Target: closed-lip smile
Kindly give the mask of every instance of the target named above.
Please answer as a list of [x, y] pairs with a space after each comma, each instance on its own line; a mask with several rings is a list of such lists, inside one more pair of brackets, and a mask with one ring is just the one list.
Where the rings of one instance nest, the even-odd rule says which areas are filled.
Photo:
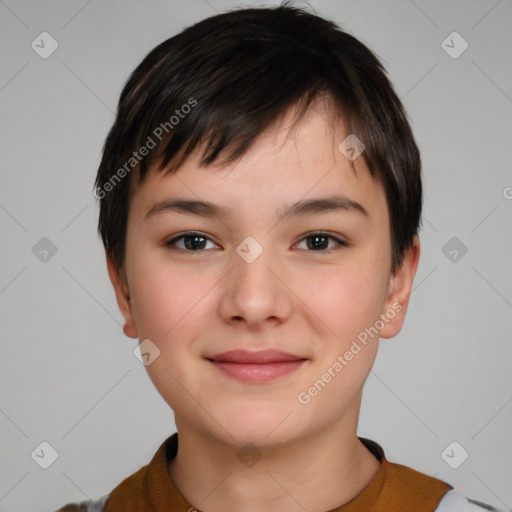
[[258, 383], [270, 381], [289, 374], [293, 372], [303, 365], [307, 358], [300, 356], [276, 350], [247, 351], [239, 349], [225, 352], [206, 357], [212, 364], [229, 376], [245, 382], [256, 382]]
[[289, 361], [294, 361], [306, 359], [306, 358], [281, 351], [273, 350], [250, 351], [244, 350], [234, 350], [207, 357], [209, 359], [220, 362], [245, 363], [263, 364], [267, 363]]

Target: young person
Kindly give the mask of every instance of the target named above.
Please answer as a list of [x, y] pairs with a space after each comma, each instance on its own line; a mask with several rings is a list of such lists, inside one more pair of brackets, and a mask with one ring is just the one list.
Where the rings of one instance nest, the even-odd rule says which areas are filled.
[[379, 444], [356, 435], [363, 386], [376, 356], [379, 338], [392, 338], [402, 329], [420, 251], [418, 232], [422, 202], [420, 155], [402, 105], [373, 52], [328, 20], [285, 4], [279, 7], [235, 10], [203, 20], [155, 47], [133, 73], [121, 94], [116, 120], [107, 138], [94, 189], [100, 203], [99, 231], [105, 246], [109, 274], [125, 321], [124, 334], [139, 339], [144, 364], [155, 387], [174, 411], [177, 432], [164, 441], [150, 462], [98, 500], [66, 505], [62, 510], [118, 512], [138, 511], [347, 512], [366, 511], [465, 512], [494, 509], [459, 495], [448, 483], [387, 460]]

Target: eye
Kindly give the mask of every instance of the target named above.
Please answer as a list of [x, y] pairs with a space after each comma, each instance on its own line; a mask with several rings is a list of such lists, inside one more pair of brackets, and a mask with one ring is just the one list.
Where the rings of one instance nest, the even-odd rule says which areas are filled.
[[[205, 244], [209, 241], [213, 243], [210, 239], [203, 234], [199, 232], [187, 232], [171, 240], [166, 242], [165, 245], [169, 247], [171, 246], [189, 252], [197, 252], [205, 249]], [[184, 246], [177, 245], [183, 240]]]
[[[310, 234], [302, 239], [300, 243], [302, 243], [302, 241], [306, 241], [306, 245], [308, 249], [311, 249], [316, 252], [329, 252], [325, 250], [329, 245], [329, 241], [334, 241], [335, 245], [331, 250], [335, 250], [347, 245], [347, 243], [334, 236], [324, 232], [316, 232]], [[310, 239], [312, 243], [307, 243]]]
[[[174, 247], [187, 252], [200, 252], [207, 249], [206, 244], [210, 241], [216, 247], [212, 240], [202, 233], [198, 232], [187, 232], [165, 243], [166, 247]], [[312, 243], [306, 243], [307, 249], [317, 252], [328, 252], [329, 242], [333, 241], [335, 245], [329, 250], [335, 250], [347, 245], [347, 243], [334, 236], [324, 232], [314, 232], [302, 238], [298, 245], [304, 241]]]

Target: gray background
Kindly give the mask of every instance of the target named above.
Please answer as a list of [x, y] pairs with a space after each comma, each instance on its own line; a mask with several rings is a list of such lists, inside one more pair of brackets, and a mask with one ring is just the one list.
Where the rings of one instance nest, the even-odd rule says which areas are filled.
[[[103, 495], [148, 461], [163, 440], [175, 430], [172, 412], [154, 389], [141, 363], [132, 355], [137, 342], [125, 337], [96, 229], [98, 207], [91, 191], [104, 139], [112, 121], [120, 90], [130, 72], [152, 47], [198, 19], [244, 4], [225, 0], [149, 1], [69, 1], [0, 0], [1, 69], [0, 74], [0, 102], [2, 154], [0, 196], [0, 308], [2, 335], [0, 406], [0, 511], [54, 510], [65, 503]], [[512, 381], [511, 364], [512, 284], [512, 178], [510, 158], [512, 135], [512, 4], [511, 0], [433, 1], [318, 1], [310, 3], [319, 14], [332, 18], [371, 47], [381, 57], [409, 113], [424, 161], [425, 204], [421, 259], [406, 323], [398, 338], [382, 341], [376, 364], [365, 388], [359, 433], [384, 445], [388, 458], [450, 482], [459, 492], [503, 508], [512, 508]], [[470, 454], [468, 460], [453, 470], [440, 455], [455, 440]], [[58, 459], [45, 471], [30, 455], [45, 440], [58, 452]], [[451, 58], [440, 44], [455, 30], [470, 44], [458, 58]], [[56, 51], [44, 60], [30, 46], [46, 30], [59, 43]], [[58, 252], [42, 262], [31, 249], [44, 236], [54, 243]], [[453, 237], [460, 239], [459, 248], [444, 245]], [[461, 454], [459, 447], [450, 454], [455, 461]], [[461, 48], [461, 40], [455, 40], [451, 52]], [[461, 243], [469, 250], [462, 257]]]

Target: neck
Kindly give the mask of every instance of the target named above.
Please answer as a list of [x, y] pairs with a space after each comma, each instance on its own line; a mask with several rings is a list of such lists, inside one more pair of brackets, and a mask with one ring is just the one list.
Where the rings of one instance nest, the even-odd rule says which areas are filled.
[[380, 463], [359, 440], [356, 433], [357, 415], [354, 421], [333, 424], [328, 428], [277, 447], [268, 447], [261, 450], [247, 448], [247, 456], [261, 457], [255, 464], [252, 458], [245, 459], [245, 464], [241, 463], [239, 452], [240, 447], [232, 447], [215, 438], [207, 437], [176, 420], [179, 438], [178, 453], [169, 466], [169, 474], [175, 486], [190, 504], [200, 510], [219, 512], [227, 510], [239, 510], [245, 512], [272, 512], [285, 510], [289, 512], [322, 512], [339, 507], [354, 498], [364, 489], [379, 470]]

